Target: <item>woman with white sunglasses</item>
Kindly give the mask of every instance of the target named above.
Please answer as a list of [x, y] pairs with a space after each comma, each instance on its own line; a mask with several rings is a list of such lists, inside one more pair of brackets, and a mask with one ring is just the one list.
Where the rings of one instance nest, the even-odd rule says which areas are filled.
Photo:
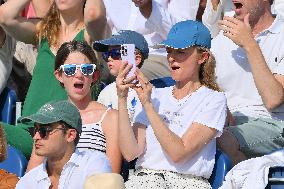
[[[61, 85], [66, 91], [69, 99], [79, 110], [82, 118], [82, 131], [77, 148], [80, 150], [94, 150], [104, 152], [108, 157], [112, 167], [112, 171], [118, 173], [120, 172], [122, 157], [119, 149], [118, 140], [118, 128], [117, 111], [107, 107], [91, 99], [91, 85], [96, 82], [99, 76], [99, 70], [96, 68], [98, 63], [94, 52], [90, 46], [86, 42], [71, 41], [63, 44], [59, 49], [56, 56], [54, 72], [55, 76]], [[42, 157], [36, 156], [33, 152], [29, 164], [29, 169], [30, 169], [38, 165], [43, 159]]]
[[[51, 7], [46, 15], [43, 19], [28, 19], [19, 17], [20, 13], [31, 0], [10, 0], [0, 6], [0, 26], [11, 36], [20, 41], [38, 46], [38, 54], [36, 64], [33, 73], [33, 77], [27, 93], [22, 112], [22, 116], [27, 116], [36, 112], [44, 104], [52, 100], [62, 100], [67, 98], [66, 92], [58, 83], [53, 73], [54, 63], [55, 56], [59, 47], [65, 42], [75, 39], [81, 41], [87, 41], [89, 44], [104, 37], [105, 32], [106, 20], [105, 8], [102, 0], [68, 0], [62, 1], [56, 0], [52, 1]], [[13, 129], [9, 128], [9, 125], [4, 124], [8, 142], [23, 152], [28, 159], [32, 148], [32, 139], [30, 135], [24, 132], [28, 131], [31, 126], [21, 124], [22, 127], [18, 127]], [[24, 134], [19, 134], [15, 138], [15, 129]], [[22, 132], [18, 129], [22, 128]]]

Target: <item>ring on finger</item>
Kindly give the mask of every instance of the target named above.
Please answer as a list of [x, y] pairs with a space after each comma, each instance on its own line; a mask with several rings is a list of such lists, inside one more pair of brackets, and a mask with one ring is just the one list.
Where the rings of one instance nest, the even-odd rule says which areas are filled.
[[122, 81], [122, 84], [126, 85], [124, 84], [126, 84], [126, 80], [124, 78]]

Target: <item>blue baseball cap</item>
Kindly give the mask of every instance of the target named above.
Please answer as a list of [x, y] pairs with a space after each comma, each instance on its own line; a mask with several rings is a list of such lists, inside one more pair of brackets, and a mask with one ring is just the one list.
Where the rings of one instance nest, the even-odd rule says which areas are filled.
[[125, 44], [134, 44], [136, 48], [140, 50], [145, 60], [146, 59], [148, 58], [149, 50], [148, 44], [143, 35], [134, 31], [128, 30], [120, 30], [118, 33], [114, 34], [109, 38], [93, 42], [93, 48], [98, 51], [100, 52], [104, 52], [107, 51], [109, 46], [113, 46]]
[[181, 49], [188, 48], [195, 45], [203, 47], [210, 49], [211, 45], [211, 37], [210, 32], [206, 26], [200, 22], [191, 20], [185, 20], [187, 21], [182, 21], [175, 24], [170, 30], [168, 34], [167, 39], [155, 46], [159, 48], [164, 47], [168, 47], [176, 49]]

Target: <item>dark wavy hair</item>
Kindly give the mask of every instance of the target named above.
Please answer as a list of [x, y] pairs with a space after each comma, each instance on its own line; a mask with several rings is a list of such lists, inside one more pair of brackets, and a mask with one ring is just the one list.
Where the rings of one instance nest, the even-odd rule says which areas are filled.
[[74, 40], [72, 41], [63, 43], [58, 50], [55, 59], [55, 65], [54, 70], [60, 69], [58, 68], [62, 65], [63, 65], [66, 60], [71, 53], [75, 52], [79, 52], [83, 54], [90, 60], [92, 64], [96, 64], [97, 70], [99, 67], [95, 52], [93, 50], [90, 45], [89, 46], [87, 42], [82, 42]]

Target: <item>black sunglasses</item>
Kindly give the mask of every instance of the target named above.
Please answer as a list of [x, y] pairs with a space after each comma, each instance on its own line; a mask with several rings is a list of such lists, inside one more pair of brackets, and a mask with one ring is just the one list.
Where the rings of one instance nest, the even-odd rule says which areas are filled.
[[121, 58], [121, 54], [120, 49], [112, 49], [108, 51], [102, 53], [102, 58], [107, 62], [108, 62], [108, 58], [110, 57], [115, 60], [119, 60]]
[[34, 135], [38, 132], [41, 138], [43, 139], [47, 137], [52, 131], [57, 130], [61, 130], [65, 131], [68, 129], [66, 128], [52, 128], [51, 129], [50, 124], [45, 124], [47, 125], [42, 124], [40, 125], [35, 125], [34, 128]]

